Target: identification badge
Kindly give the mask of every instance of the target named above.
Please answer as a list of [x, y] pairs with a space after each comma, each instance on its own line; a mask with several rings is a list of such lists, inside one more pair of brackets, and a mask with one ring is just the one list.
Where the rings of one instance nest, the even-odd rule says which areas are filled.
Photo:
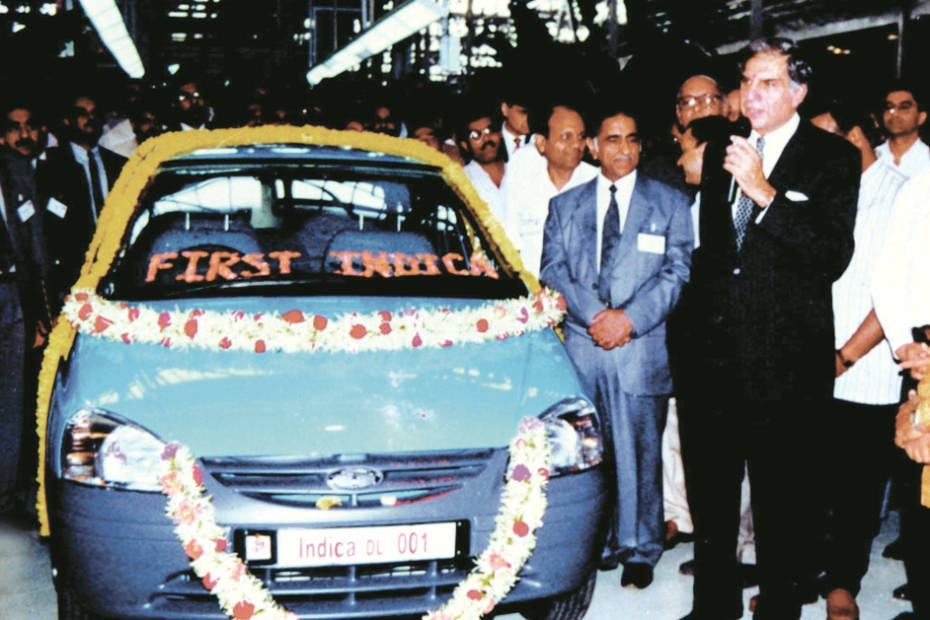
[[650, 234], [646, 233], [639, 233], [637, 240], [637, 247], [639, 251], [644, 252], [660, 254], [664, 254], [665, 250], [665, 237], [661, 235]]
[[53, 197], [49, 199], [46, 209], [50, 212], [62, 219], [64, 219], [68, 210], [68, 206]]
[[35, 208], [31, 200], [27, 200], [27, 201], [19, 206], [17, 210], [21, 222], [26, 223], [35, 213]]

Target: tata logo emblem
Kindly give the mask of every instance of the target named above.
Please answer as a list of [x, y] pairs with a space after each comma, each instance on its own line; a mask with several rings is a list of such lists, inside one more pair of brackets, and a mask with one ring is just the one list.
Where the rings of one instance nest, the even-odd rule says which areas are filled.
[[368, 488], [376, 486], [383, 480], [384, 476], [382, 472], [374, 469], [363, 467], [353, 467], [336, 471], [330, 474], [327, 478], [327, 485], [331, 488], [345, 490], [355, 490]]

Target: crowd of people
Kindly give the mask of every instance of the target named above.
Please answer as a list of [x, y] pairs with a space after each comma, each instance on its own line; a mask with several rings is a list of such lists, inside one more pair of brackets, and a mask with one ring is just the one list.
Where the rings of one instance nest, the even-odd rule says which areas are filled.
[[681, 569], [694, 575], [693, 619], [741, 618], [743, 585], [759, 582], [754, 618], [799, 619], [801, 605], [825, 596], [829, 618], [858, 617], [856, 599], [885, 504], [887, 480], [895, 471], [903, 527], [898, 551], [906, 562], [914, 618], [930, 618], [930, 507], [920, 504], [920, 466], [930, 464], [930, 433], [913, 415], [917, 399], [909, 390], [930, 364], [930, 288], [922, 286], [923, 233], [930, 225], [930, 149], [919, 137], [928, 112], [918, 85], [893, 82], [871, 102], [821, 98], [805, 106], [812, 70], [788, 39], [755, 41], [742, 55], [739, 85], [706, 73], [688, 76], [668, 106], [668, 132], [644, 136], [641, 107], [629, 107], [622, 93], [602, 93], [596, 106], [563, 93], [543, 99], [517, 88], [461, 94], [453, 109], [414, 114], [376, 97], [367, 107], [345, 106], [333, 115], [314, 105], [291, 105], [259, 89], [229, 110], [208, 99], [197, 80], [179, 79], [160, 101], [136, 83], [118, 105], [102, 105], [93, 92], [76, 93], [53, 115], [27, 100], [7, 98], [0, 151], [0, 305], [0, 438], [0, 512], [28, 502], [30, 459], [31, 408], [41, 350], [64, 295], [77, 276], [104, 201], [125, 162], [143, 140], [164, 131], [273, 123], [314, 124], [416, 138], [458, 161], [521, 255], [524, 267], [566, 297], [565, 344], [585, 391], [601, 412], [616, 485], [602, 560], [605, 569], [623, 565], [621, 586], [647, 588], [664, 549], [684, 537], [694, 537], [696, 558]]

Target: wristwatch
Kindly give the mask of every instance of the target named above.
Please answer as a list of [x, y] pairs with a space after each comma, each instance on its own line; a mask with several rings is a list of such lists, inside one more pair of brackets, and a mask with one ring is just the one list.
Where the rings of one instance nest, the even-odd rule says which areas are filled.
[[836, 349], [836, 353], [843, 367], [848, 368], [852, 367], [856, 361], [850, 360], [845, 357], [840, 349]]

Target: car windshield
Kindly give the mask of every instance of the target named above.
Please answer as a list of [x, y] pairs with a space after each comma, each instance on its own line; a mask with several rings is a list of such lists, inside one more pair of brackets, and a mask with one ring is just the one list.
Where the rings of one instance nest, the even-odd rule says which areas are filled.
[[117, 259], [100, 288], [106, 297], [125, 299], [158, 299], [246, 294], [305, 295], [406, 295], [445, 297], [505, 298], [526, 294], [526, 287], [482, 235], [469, 211], [435, 169], [391, 162], [303, 160], [193, 160], [178, 159], [164, 164], [144, 193]]

